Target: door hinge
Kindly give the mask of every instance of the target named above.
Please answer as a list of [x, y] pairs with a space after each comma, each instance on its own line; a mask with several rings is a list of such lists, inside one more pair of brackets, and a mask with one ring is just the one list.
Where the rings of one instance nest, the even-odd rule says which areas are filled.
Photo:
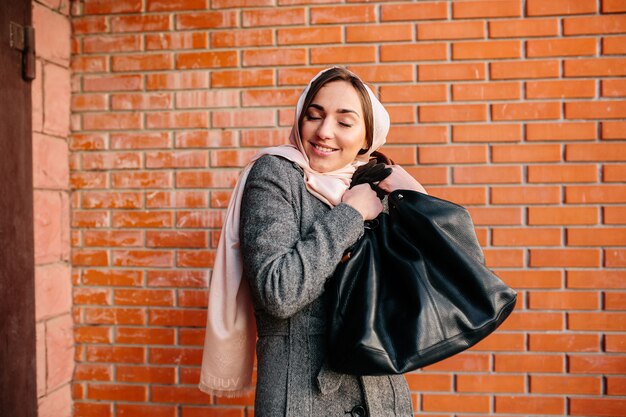
[[18, 50], [22, 52], [22, 76], [24, 80], [31, 81], [35, 79], [36, 75], [35, 35], [35, 30], [33, 26], [23, 26], [14, 22], [10, 22], [10, 47]]

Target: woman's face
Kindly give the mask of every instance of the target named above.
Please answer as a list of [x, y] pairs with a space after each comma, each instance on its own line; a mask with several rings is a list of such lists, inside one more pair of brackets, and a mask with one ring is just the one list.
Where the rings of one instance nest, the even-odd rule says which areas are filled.
[[303, 146], [311, 168], [318, 172], [330, 172], [341, 168], [353, 162], [357, 156], [360, 149], [367, 147], [365, 122], [361, 103], [358, 93], [351, 84], [345, 81], [334, 81], [324, 85], [318, 92], [307, 109], [303, 109], [305, 113], [300, 130]]

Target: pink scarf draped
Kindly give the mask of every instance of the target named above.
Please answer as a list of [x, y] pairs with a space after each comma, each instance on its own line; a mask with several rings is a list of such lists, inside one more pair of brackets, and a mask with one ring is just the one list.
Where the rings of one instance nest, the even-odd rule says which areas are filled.
[[[368, 160], [370, 154], [384, 144], [389, 127], [389, 115], [371, 90], [366, 86], [371, 101], [374, 118], [373, 144], [366, 154], [358, 156], [354, 162], [336, 171], [320, 173], [311, 169], [299, 135], [298, 120], [301, 113], [304, 100], [310, 87], [310, 82], [299, 98], [296, 108], [295, 122], [290, 135], [290, 144], [262, 149], [243, 170], [234, 189], [227, 211], [218, 246], [210, 285], [205, 339], [199, 388], [204, 392], [220, 396], [240, 396], [254, 388], [252, 377], [256, 338], [256, 326], [252, 302], [248, 285], [243, 279], [242, 259], [239, 242], [239, 225], [241, 201], [247, 177], [254, 162], [262, 156], [268, 154], [281, 156], [297, 164], [303, 169], [305, 183], [308, 191], [331, 208], [340, 203], [344, 192], [348, 189], [352, 175], [357, 167]], [[313, 78], [312, 82], [328, 69], [322, 71]]]

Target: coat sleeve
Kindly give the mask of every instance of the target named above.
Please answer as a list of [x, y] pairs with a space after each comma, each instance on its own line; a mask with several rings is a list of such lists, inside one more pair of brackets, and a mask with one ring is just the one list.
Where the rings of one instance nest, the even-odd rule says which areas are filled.
[[303, 182], [301, 174], [290, 162], [276, 156], [265, 156], [258, 160], [252, 168], [245, 185], [241, 208], [240, 234], [245, 276], [249, 281], [257, 307], [276, 317], [287, 318], [295, 314], [322, 294], [325, 282], [332, 274], [347, 248], [356, 242], [363, 232], [363, 220], [360, 214], [350, 206], [342, 203], [322, 214], [305, 233], [301, 234], [300, 225], [301, 206], [300, 196], [293, 194], [300, 186], [296, 182]]

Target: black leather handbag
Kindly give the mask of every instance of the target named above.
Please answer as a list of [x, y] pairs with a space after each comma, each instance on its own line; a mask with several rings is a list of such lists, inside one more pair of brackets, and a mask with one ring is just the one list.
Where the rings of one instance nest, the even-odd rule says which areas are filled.
[[484, 265], [484, 258], [474, 230], [474, 225], [466, 209], [456, 204], [417, 192], [398, 190], [388, 195], [389, 213], [382, 213], [374, 220], [366, 223], [365, 234], [346, 254], [328, 284], [330, 315], [327, 332], [328, 338], [328, 356], [331, 367], [338, 372], [359, 375], [400, 374], [423, 367], [451, 356], [472, 346], [494, 331], [510, 314], [516, 304], [516, 293]]

